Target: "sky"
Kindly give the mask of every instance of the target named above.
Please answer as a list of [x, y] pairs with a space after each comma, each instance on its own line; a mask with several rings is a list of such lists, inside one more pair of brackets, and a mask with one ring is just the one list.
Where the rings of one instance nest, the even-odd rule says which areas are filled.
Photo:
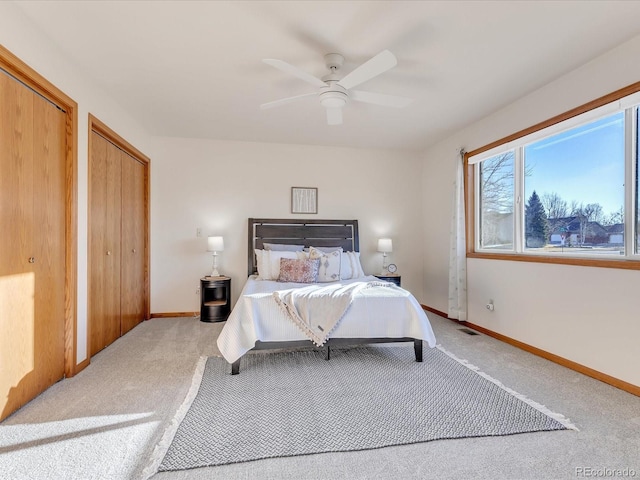
[[572, 129], [534, 143], [525, 148], [525, 169], [531, 173], [525, 177], [525, 202], [535, 190], [540, 197], [546, 193], [556, 193], [570, 205], [573, 200], [583, 204], [598, 203], [603, 207], [603, 213], [607, 215], [620, 209], [624, 204], [624, 112], [620, 112], [583, 126]]

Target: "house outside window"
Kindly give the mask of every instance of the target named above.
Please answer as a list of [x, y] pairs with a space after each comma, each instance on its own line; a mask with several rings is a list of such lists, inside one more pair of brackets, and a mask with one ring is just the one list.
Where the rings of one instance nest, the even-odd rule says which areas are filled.
[[468, 248], [470, 253], [511, 256], [551, 257], [639, 261], [640, 250], [640, 222], [638, 192], [638, 171], [640, 164], [637, 145], [640, 139], [639, 125], [640, 83], [636, 91], [558, 121], [551, 121], [541, 129], [531, 128], [521, 136], [515, 135], [482, 151], [468, 155], [468, 178], [474, 182], [471, 191], [473, 241]]

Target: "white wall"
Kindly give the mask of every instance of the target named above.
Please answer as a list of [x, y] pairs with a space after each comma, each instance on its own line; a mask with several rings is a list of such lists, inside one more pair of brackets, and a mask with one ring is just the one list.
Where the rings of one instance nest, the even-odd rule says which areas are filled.
[[[640, 271], [475, 259], [468, 259], [469, 321], [635, 385], [640, 385], [640, 349], [638, 345], [640, 326], [638, 319], [637, 288], [640, 283]], [[423, 296], [425, 305], [447, 312], [448, 239], [451, 211], [455, 161], [460, 147], [470, 151], [640, 80], [640, 36], [628, 42], [494, 114], [470, 126], [431, 148], [425, 153], [423, 169], [425, 241], [426, 246]], [[490, 298], [495, 301], [495, 312], [489, 312], [484, 306]]]
[[[232, 276], [232, 302], [236, 300], [247, 276], [247, 221], [249, 217], [274, 218], [359, 219], [361, 257], [365, 273], [379, 273], [383, 259], [376, 251], [377, 239], [382, 236], [393, 238], [394, 250], [388, 261], [396, 263], [404, 286], [420, 295], [422, 288], [421, 218], [422, 214], [420, 174], [422, 166], [421, 157], [416, 154], [388, 151], [310, 146], [170, 138], [156, 138], [152, 154], [151, 231], [151, 312], [156, 313], [199, 311], [199, 298], [196, 294], [200, 278], [211, 271], [212, 255], [206, 252], [206, 235], [224, 236], [225, 249], [219, 258], [220, 272]], [[318, 187], [318, 215], [291, 215], [290, 210], [290, 190], [292, 186]], [[202, 227], [202, 238], [196, 238], [197, 227]]]
[[[45, 78], [78, 103], [78, 252], [77, 353], [77, 362], [83, 361], [87, 356], [87, 236], [88, 160], [88, 114], [92, 113], [145, 154], [149, 148], [150, 138], [141, 126], [134, 121], [126, 112], [102, 91], [95, 87], [95, 83], [84, 75], [82, 70], [57, 50], [49, 39], [33, 27], [31, 21], [24, 17], [21, 11], [10, 2], [0, 2], [0, 43]], [[78, 38], [77, 42], [82, 42], [83, 38]]]

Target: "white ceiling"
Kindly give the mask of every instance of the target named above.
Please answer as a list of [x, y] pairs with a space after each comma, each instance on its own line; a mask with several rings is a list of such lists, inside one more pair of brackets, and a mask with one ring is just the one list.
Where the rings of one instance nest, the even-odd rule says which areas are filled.
[[[154, 135], [304, 144], [420, 150], [489, 114], [640, 33], [640, 2], [632, 1], [266, 1], [21, 1], [15, 2], [69, 59]], [[327, 126], [324, 110], [314, 96], [273, 109], [259, 110], [260, 104], [285, 97], [312, 92], [316, 88], [261, 62], [264, 57], [281, 59], [319, 77], [327, 73], [322, 56], [333, 51], [345, 56], [344, 74], [385, 49], [391, 50], [398, 59], [397, 67], [361, 85], [357, 89], [415, 98], [409, 107], [398, 109], [352, 102], [345, 107], [343, 126]]]

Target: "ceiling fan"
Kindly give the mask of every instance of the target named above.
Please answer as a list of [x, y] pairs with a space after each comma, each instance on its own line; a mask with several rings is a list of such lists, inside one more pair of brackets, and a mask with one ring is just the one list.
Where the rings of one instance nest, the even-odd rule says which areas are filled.
[[343, 123], [343, 108], [350, 100], [384, 106], [400, 108], [412, 103], [413, 99], [385, 94], [355, 90], [351, 89], [389, 70], [397, 65], [397, 59], [390, 51], [384, 50], [342, 78], [338, 72], [343, 64], [344, 58], [341, 54], [331, 53], [324, 56], [326, 65], [330, 72], [320, 79], [296, 67], [281, 60], [273, 59], [263, 59], [263, 62], [318, 87], [319, 91], [286, 98], [262, 104], [260, 109], [267, 109], [295, 101], [305, 97], [317, 95], [322, 106], [326, 108], [327, 120], [328, 125], [338, 125]]

